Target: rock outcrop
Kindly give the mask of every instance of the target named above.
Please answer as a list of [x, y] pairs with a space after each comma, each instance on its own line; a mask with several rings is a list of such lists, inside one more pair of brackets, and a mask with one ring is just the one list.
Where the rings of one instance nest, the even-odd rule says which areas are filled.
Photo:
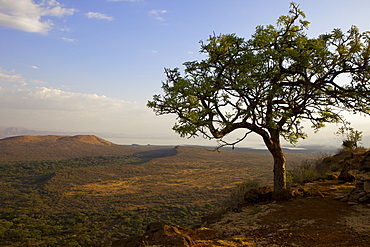
[[359, 166], [359, 170], [361, 171], [370, 172], [370, 151], [368, 151], [365, 155], [364, 159], [360, 162]]
[[247, 202], [254, 203], [266, 201], [268, 201], [272, 199], [273, 190], [272, 188], [267, 186], [257, 188], [248, 190], [245, 194], [244, 196], [244, 200]]
[[154, 222], [149, 224], [144, 234], [126, 238], [113, 242], [112, 247], [130, 247], [153, 246], [161, 246], [184, 247], [189, 247], [195, 245], [194, 238], [196, 234], [193, 230], [187, 228], [161, 222]]
[[351, 192], [346, 195], [336, 197], [335, 199], [348, 203], [348, 205], [355, 205], [359, 203], [370, 203], [370, 178], [361, 178], [357, 180], [356, 181], [355, 186], [356, 186]]
[[352, 154], [351, 156], [343, 160], [343, 164], [341, 173], [338, 178], [344, 182], [355, 183], [355, 188], [349, 193], [345, 195], [336, 197], [335, 199], [348, 203], [348, 205], [355, 205], [359, 203], [370, 203], [370, 151], [367, 151], [365, 154], [355, 155]]

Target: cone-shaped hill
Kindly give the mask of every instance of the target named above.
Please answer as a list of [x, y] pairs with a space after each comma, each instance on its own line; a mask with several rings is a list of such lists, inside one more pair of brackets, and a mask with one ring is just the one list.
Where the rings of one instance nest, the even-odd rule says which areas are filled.
[[56, 135], [34, 136], [24, 135], [26, 136], [17, 136], [0, 139], [0, 160], [56, 160], [73, 158], [91, 156], [108, 156], [131, 155], [138, 152], [144, 152], [155, 148], [154, 147], [148, 146], [142, 146], [120, 145], [115, 144], [93, 135], [60, 136]]
[[84, 143], [98, 145], [115, 145], [115, 144], [93, 135], [87, 135], [65, 136], [51, 135], [41, 136], [37, 136], [23, 135], [25, 136], [20, 136], [10, 137], [0, 140], [0, 141], [17, 145], [18, 144], [22, 144], [20, 145], [27, 143], [38, 144], [42, 145], [56, 143], [59, 145], [69, 143], [71, 144], [76, 143], [74, 144]]

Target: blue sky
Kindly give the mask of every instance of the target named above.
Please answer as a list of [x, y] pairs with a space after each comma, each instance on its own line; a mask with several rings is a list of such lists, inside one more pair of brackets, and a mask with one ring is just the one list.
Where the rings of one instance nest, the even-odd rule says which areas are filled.
[[[125, 144], [137, 143], [142, 144], [205, 144], [201, 139], [191, 140], [181, 139], [171, 130], [174, 120], [173, 116], [156, 117], [153, 112], [145, 107], [147, 101], [155, 94], [161, 93], [161, 82], [165, 79], [163, 68], [181, 67], [183, 62], [203, 58], [199, 53], [199, 40], [205, 40], [213, 33], [233, 33], [248, 38], [252, 35], [257, 25], [275, 24], [278, 17], [287, 14], [290, 1], [282, 0], [133, 0], [45, 0], [41, 1], [21, 0], [0, 0], [0, 127], [22, 127], [39, 130], [78, 132], [95, 132], [108, 139]], [[297, 1], [311, 23], [308, 34], [314, 37], [322, 33], [330, 32], [334, 27], [346, 30], [355, 24], [362, 31], [370, 30], [370, 0], [302, 0]], [[326, 141], [333, 143], [334, 126], [322, 131], [317, 135], [311, 134], [307, 141], [312, 143]], [[368, 118], [351, 117], [354, 127], [369, 136]], [[252, 146], [259, 142], [259, 138], [254, 137], [244, 142], [243, 146]]]

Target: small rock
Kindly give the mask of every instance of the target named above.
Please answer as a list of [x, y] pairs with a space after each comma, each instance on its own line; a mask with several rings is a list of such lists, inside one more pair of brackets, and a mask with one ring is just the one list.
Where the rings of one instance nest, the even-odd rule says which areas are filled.
[[342, 202], [347, 202], [349, 198], [349, 195], [345, 195], [342, 199], [339, 200]]
[[263, 187], [257, 188], [255, 189], [251, 189], [246, 192], [244, 196], [244, 200], [248, 202], [256, 203], [257, 202], [268, 201], [272, 199], [273, 188], [266, 186]]
[[364, 182], [365, 181], [359, 180], [356, 181], [356, 186], [362, 186]]
[[331, 180], [337, 179], [338, 178], [338, 174], [332, 173], [326, 173], [326, 179]]
[[359, 195], [361, 197], [366, 195], [367, 194], [364, 190], [363, 192], [360, 192]]
[[370, 191], [370, 181], [365, 181], [363, 187], [365, 191], [369, 193]]
[[362, 197], [357, 200], [360, 202], [365, 202], [369, 200], [370, 198], [369, 197], [365, 195], [365, 196]]
[[351, 195], [351, 199], [356, 200], [357, 200], [361, 197], [367, 194], [365, 192], [365, 194], [362, 192], [358, 193], [355, 193]]
[[355, 202], [354, 202], [347, 202], [348, 207], [349, 206], [354, 206], [359, 204]]
[[362, 161], [360, 162], [359, 166], [359, 170], [362, 171], [370, 171], [370, 152], [369, 150], [366, 154], [366, 155]]
[[343, 195], [341, 196], [337, 196], [332, 199], [336, 200], [340, 200], [344, 198], [346, 196]]
[[202, 239], [213, 239], [217, 237], [217, 232], [214, 230], [209, 228], [203, 227], [196, 230], [198, 236]]

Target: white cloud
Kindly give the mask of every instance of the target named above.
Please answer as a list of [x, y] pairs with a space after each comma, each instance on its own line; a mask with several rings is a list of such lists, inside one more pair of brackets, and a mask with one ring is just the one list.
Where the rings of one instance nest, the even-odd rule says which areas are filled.
[[169, 12], [166, 10], [152, 10], [149, 12], [149, 16], [153, 17], [155, 19], [160, 21], [164, 21], [164, 19], [161, 15]]
[[[41, 2], [42, 3], [38, 5], [41, 11], [41, 15], [44, 16], [49, 16], [62, 17], [66, 15], [73, 15], [73, 14], [75, 11], [75, 9], [69, 8], [63, 8], [63, 5], [62, 5], [58, 2], [55, 0], [44, 0]], [[23, 1], [25, 0], [21, 0]]]
[[74, 42], [78, 40], [75, 39], [67, 38], [65, 37], [60, 38], [66, 42]]
[[102, 19], [110, 21], [114, 20], [114, 18], [101, 13], [95, 12], [89, 12], [87, 14], [86, 12], [86, 16], [89, 18], [100, 19]]
[[31, 68], [36, 69], [38, 69], [38, 67], [34, 65], [32, 66], [31, 67]]
[[109, 132], [114, 133], [138, 133], [139, 136], [143, 129], [149, 129], [145, 125], [150, 126], [151, 119], [156, 119], [155, 115], [142, 104], [125, 101], [121, 99], [107, 97], [103, 95], [78, 93], [65, 91], [58, 89], [46, 87], [34, 87], [36, 88], [0, 89], [0, 114], [5, 121], [1, 123], [10, 126], [23, 126], [27, 128], [32, 128], [48, 130], [79, 131]]
[[63, 28], [58, 28], [59, 31], [64, 32], [69, 32], [72, 30], [68, 27], [61, 27]]
[[32, 83], [43, 85], [46, 85], [48, 83], [44, 81], [31, 79], [32, 80], [28, 80]]
[[7, 71], [0, 68], [0, 82], [6, 82], [17, 83], [13, 86], [20, 87], [18, 86], [23, 86], [27, 85], [26, 81], [23, 77], [23, 76], [19, 74], [15, 74], [15, 71]]
[[[103, 95], [77, 93], [65, 91], [58, 89], [46, 87], [33, 87], [35, 88], [11, 89], [3, 89], [0, 93], [1, 95], [0, 100], [1, 104], [4, 108], [19, 109], [48, 110], [77, 112], [84, 111], [103, 111], [113, 109], [123, 109], [127, 106], [135, 103], [126, 102], [120, 99], [110, 98]], [[41, 81], [32, 80], [32, 82], [39, 82]]]
[[53, 23], [51, 20], [42, 21], [41, 18], [46, 16], [57, 17], [59, 18], [65, 16], [73, 14], [76, 10], [72, 8], [65, 8], [58, 2], [54, 0], [44, 0], [38, 4], [31, 0], [15, 0], [11, 1], [7, 0], [0, 0], [0, 25], [24, 31], [45, 34], [52, 29]]
[[50, 109], [68, 111], [79, 111], [89, 109], [94, 109], [103, 108], [108, 109], [114, 107], [120, 107], [125, 101], [109, 98], [105, 96], [99, 96], [95, 94], [86, 94], [69, 92], [58, 89], [43, 87], [38, 87], [30, 89], [24, 89], [11, 92], [15, 98], [20, 98], [17, 100], [25, 100], [28, 102], [28, 106], [23, 106], [25, 107], [36, 108], [40, 107], [43, 109]]

